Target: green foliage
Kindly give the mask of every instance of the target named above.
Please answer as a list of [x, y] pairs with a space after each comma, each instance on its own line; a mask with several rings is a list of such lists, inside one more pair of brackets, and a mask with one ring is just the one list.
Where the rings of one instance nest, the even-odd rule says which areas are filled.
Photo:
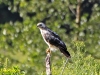
[[[76, 57], [72, 57], [73, 61], [72, 63], [67, 63], [66, 68], [64, 70], [63, 75], [67, 75], [65, 74], [70, 75], [99, 75], [100, 73], [100, 63], [99, 65], [100, 61], [99, 62], [92, 57], [90, 55], [84, 58], [82, 55], [79, 55], [79, 56], [75, 58]], [[53, 67], [52, 70], [52, 74], [57, 75], [61, 74], [62, 69], [63, 65], [65, 62], [65, 60], [59, 60], [64, 62], [60, 62], [60, 63], [53, 66], [51, 67]]]
[[4, 68], [0, 69], [0, 75], [26, 75], [22, 72], [20, 72], [19, 68], [15, 67], [11, 68]]
[[[4, 73], [8, 75], [12, 75], [14, 74], [19, 75], [23, 74], [22, 71], [24, 71], [26, 75], [45, 75], [45, 62], [44, 64], [46, 54], [45, 51], [47, 47], [47, 46], [44, 42], [40, 34], [39, 30], [36, 26], [37, 23], [41, 21], [45, 22], [47, 26], [53, 30], [54, 31], [58, 33], [67, 46], [68, 50], [70, 53], [72, 57], [68, 64], [67, 65], [64, 71], [64, 75], [68, 74], [69, 75], [100, 75], [100, 48], [100, 4], [98, 0], [81, 0], [84, 1], [88, 1], [88, 2], [84, 4], [83, 8], [81, 10], [83, 14], [81, 16], [81, 24], [79, 28], [75, 22], [75, 18], [77, 3], [77, 1], [73, 0], [0, 0], [0, 72]], [[55, 52], [52, 52], [52, 71], [53, 75], [59, 75], [62, 69], [65, 60], [64, 56], [59, 51]], [[91, 6], [91, 4], [93, 4], [92, 11], [89, 12], [85, 10], [82, 10], [86, 8], [85, 7], [89, 6], [89, 2]], [[8, 66], [6, 67], [3, 66], [6, 65], [1, 63], [5, 62], [6, 58], [8, 58], [9, 64], [5, 64]], [[62, 25], [69, 25], [70, 29], [65, 27], [61, 28]], [[77, 37], [80, 41], [75, 41], [73, 40]], [[75, 14], [74, 15], [70, 9], [71, 6], [71, 8]], [[88, 20], [87, 18], [90, 14], [90, 19]], [[17, 64], [21, 68], [16, 67]], [[90, 8], [87, 9], [90, 10]], [[67, 35], [65, 33], [66, 31]]]
[[[9, 68], [8, 65], [8, 59], [6, 59], [6, 60], [3, 65], [3, 63], [0, 63], [0, 75], [24, 75], [26, 74], [17, 67], [19, 66], [14, 66]], [[2, 64], [2, 65], [1, 66], [1, 64]]]
[[[67, 64], [65, 69], [64, 70], [63, 75], [100, 75], [100, 63], [99, 65], [100, 61], [97, 60], [90, 55], [84, 56], [84, 54], [85, 53], [81, 52], [85, 50], [85, 46], [82, 40], [82, 42], [80, 41], [74, 41], [74, 43], [71, 43], [74, 45], [74, 49], [76, 49], [76, 52], [74, 53], [72, 53], [72, 57]], [[53, 75], [57, 75], [61, 74], [62, 69], [66, 60], [65, 61], [65, 57], [64, 59], [60, 59], [58, 63], [54, 63], [52, 67], [52, 73]]]

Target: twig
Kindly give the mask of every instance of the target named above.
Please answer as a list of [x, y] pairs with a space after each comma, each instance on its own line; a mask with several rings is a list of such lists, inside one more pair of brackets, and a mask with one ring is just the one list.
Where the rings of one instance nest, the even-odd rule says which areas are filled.
[[46, 64], [46, 75], [52, 75], [51, 72], [51, 68], [50, 57], [50, 53], [48, 52], [45, 60]]
[[68, 61], [68, 59], [67, 59], [64, 64], [63, 68], [60, 75], [62, 75], [64, 71], [66, 65]]

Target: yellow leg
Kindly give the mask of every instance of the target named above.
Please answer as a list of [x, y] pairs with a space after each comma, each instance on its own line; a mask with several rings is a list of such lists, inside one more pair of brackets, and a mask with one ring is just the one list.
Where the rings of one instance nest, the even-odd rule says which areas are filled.
[[47, 55], [49, 53], [51, 53], [50, 48], [49, 47], [46, 51]]

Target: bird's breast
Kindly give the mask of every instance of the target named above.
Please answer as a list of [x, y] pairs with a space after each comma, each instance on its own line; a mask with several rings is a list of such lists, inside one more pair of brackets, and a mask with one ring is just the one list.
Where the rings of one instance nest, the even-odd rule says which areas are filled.
[[45, 30], [40, 30], [41, 32], [41, 34], [44, 40], [49, 47], [49, 44], [46, 39], [49, 37], [45, 36], [49, 34], [49, 32]]
[[56, 51], [58, 48], [55, 46], [50, 44], [48, 40], [48, 39], [50, 36], [50, 32], [49, 32], [46, 30], [40, 30], [43, 38], [46, 43], [49, 47], [51, 51]]
[[55, 51], [59, 49], [55, 46], [53, 45], [51, 45], [49, 46], [50, 50], [55, 52]]

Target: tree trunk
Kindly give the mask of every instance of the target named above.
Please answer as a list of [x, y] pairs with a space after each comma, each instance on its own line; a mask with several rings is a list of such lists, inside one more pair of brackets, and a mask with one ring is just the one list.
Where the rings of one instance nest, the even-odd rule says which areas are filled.
[[[79, 28], [80, 27], [81, 17], [81, 0], [77, 0], [77, 4], [76, 13], [76, 27]], [[79, 31], [77, 31], [77, 33], [75, 34], [77, 34], [75, 39], [78, 40], [79, 35]]]

